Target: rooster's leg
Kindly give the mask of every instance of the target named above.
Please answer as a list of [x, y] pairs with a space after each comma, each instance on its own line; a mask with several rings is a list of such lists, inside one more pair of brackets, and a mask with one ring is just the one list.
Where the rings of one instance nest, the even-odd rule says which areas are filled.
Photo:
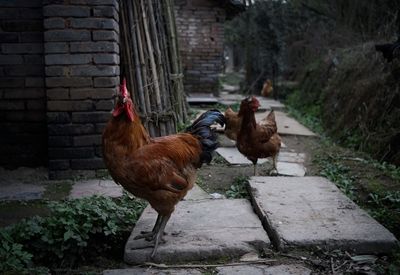
[[159, 229], [155, 237], [154, 248], [151, 255], [151, 258], [154, 258], [155, 255], [158, 247], [159, 241], [164, 241], [163, 238], [162, 238], [165, 227], [170, 217], [170, 215], [166, 216], [162, 216], [161, 218], [161, 221]]
[[256, 176], [256, 164], [252, 165], [254, 166], [254, 176]]
[[151, 241], [159, 230], [161, 224], [162, 216], [160, 215], [158, 215], [156, 222], [152, 230], [152, 231], [149, 232], [145, 231], [141, 231], [141, 234], [137, 236], [134, 238], [135, 240], [144, 238], [148, 241]]

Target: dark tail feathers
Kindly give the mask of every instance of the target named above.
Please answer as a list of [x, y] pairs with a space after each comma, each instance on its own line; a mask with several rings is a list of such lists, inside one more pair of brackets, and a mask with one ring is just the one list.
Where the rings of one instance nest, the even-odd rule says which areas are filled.
[[214, 123], [219, 123], [222, 127], [225, 123], [225, 118], [221, 112], [214, 109], [215, 110], [210, 110], [204, 113], [192, 123], [192, 125], [186, 128], [186, 132], [190, 133], [193, 135], [197, 136], [201, 143], [202, 147], [202, 152], [200, 157], [201, 159], [201, 163], [210, 163], [212, 159], [212, 154], [214, 150], [218, 147], [217, 137], [216, 133], [209, 127]]

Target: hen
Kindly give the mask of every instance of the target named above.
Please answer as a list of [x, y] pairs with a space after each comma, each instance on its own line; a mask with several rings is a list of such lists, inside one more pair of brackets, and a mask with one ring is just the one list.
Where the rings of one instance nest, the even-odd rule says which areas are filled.
[[240, 128], [241, 123], [241, 119], [238, 115], [238, 113], [233, 111], [229, 106], [224, 113], [226, 123], [224, 132], [227, 137], [231, 139], [236, 141], [237, 139], [237, 134]]
[[127, 90], [125, 79], [120, 87], [120, 94], [110, 120], [106, 126], [102, 136], [104, 162], [115, 182], [119, 183], [128, 191], [136, 196], [147, 200], [157, 212], [158, 216], [152, 232], [142, 232], [136, 239], [144, 238], [149, 241], [154, 240], [154, 248], [150, 257], [154, 257], [166, 225], [177, 204], [193, 186], [196, 176], [196, 169], [201, 167], [202, 163], [209, 163], [212, 158], [212, 153], [218, 145], [216, 134], [210, 129], [210, 125], [216, 122], [224, 126], [224, 117], [218, 110], [211, 110], [204, 113], [187, 128], [186, 132], [152, 139], [142, 124], [140, 119]]
[[266, 97], [270, 96], [273, 90], [273, 88], [272, 83], [270, 79], [269, 79], [265, 80], [265, 81], [263, 85], [263, 87], [261, 91], [261, 95], [265, 97]]
[[281, 139], [278, 133], [275, 119], [275, 115], [273, 110], [258, 124], [256, 123], [255, 114], [260, 105], [259, 101], [253, 96], [242, 100], [238, 115], [242, 120], [240, 128], [237, 135], [237, 149], [252, 162], [254, 166], [254, 175], [256, 175], [256, 165], [259, 158], [273, 157], [273, 170], [269, 173], [273, 174], [277, 174], [277, 158], [281, 145]]

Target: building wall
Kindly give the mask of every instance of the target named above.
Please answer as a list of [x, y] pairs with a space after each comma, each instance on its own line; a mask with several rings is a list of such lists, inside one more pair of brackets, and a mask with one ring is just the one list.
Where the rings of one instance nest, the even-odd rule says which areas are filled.
[[69, 0], [64, 6], [62, 1], [47, 1], [43, 8], [44, 19], [45, 63], [45, 79], [47, 99], [48, 149], [50, 178], [69, 178], [73, 176], [95, 176], [96, 170], [104, 168], [101, 152], [101, 136], [103, 128], [110, 117], [110, 111], [114, 106], [113, 98], [119, 85], [119, 29], [118, 0]]
[[223, 25], [226, 17], [225, 10], [218, 5], [218, 1], [208, 0], [175, 0], [176, 21], [179, 37], [179, 43], [184, 73], [185, 93], [209, 93], [218, 94], [218, 76], [222, 71], [223, 45]]
[[19, 166], [38, 166], [47, 164], [47, 139], [46, 116], [46, 98], [44, 84], [43, 52], [44, 48], [43, 39], [43, 23], [42, 0], [20, 0], [18, 1], [0, 1], [0, 8], [0, 165], [11, 168]]

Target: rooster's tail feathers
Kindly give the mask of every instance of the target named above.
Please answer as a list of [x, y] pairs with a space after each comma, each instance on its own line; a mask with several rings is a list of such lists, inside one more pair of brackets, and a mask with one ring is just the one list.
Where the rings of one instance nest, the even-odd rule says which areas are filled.
[[217, 110], [209, 110], [203, 114], [192, 123], [192, 125], [186, 128], [186, 132], [190, 133], [195, 136], [197, 136], [200, 141], [202, 146], [201, 161], [203, 163], [209, 163], [212, 159], [212, 152], [217, 148], [218, 144], [217, 140], [217, 136], [213, 130], [209, 127], [216, 122], [222, 126], [225, 124], [225, 118], [221, 112]]

